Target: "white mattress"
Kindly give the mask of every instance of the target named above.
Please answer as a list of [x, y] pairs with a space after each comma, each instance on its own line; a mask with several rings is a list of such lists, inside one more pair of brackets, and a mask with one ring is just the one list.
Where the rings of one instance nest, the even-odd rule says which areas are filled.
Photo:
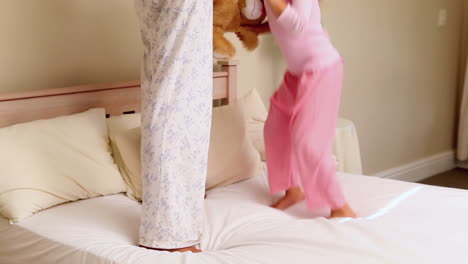
[[10, 225], [5, 219], [0, 219], [0, 264], [33, 263], [39, 264], [60, 263], [74, 264], [79, 263], [138, 263], [143, 264], [176, 263], [327, 263], [331, 264], [362, 263], [468, 263], [468, 191], [427, 186], [355, 175], [342, 175], [341, 179], [350, 202], [362, 218], [356, 220], [315, 218], [321, 212], [307, 213], [303, 203], [284, 213], [265, 206], [272, 203], [264, 175], [254, 179], [212, 191], [206, 201], [206, 219], [201, 247], [205, 252], [200, 254], [159, 252], [136, 247], [140, 210], [140, 205], [123, 195], [108, 196], [61, 205], [41, 212], [18, 224]]

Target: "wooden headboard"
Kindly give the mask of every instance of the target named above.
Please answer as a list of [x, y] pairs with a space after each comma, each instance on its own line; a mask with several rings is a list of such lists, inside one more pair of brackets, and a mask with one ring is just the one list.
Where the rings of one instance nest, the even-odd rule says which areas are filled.
[[[30, 91], [24, 92], [0, 94], [0, 128], [19, 123], [27, 122], [40, 119], [45, 119], [82, 112], [92, 108], [105, 108], [108, 116], [122, 115], [128, 113], [140, 112], [141, 105], [140, 94], [140, 81], [101, 84], [39, 90]], [[220, 100], [225, 104], [230, 103], [236, 99], [237, 73], [237, 61], [219, 62], [223, 71], [213, 73], [213, 100]]]

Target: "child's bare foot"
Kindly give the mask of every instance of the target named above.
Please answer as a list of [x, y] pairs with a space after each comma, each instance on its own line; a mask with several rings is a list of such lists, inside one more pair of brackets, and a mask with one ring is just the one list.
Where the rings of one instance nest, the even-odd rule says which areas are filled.
[[305, 195], [300, 187], [293, 187], [289, 189], [286, 192], [285, 196], [272, 206], [272, 207], [280, 210], [284, 210], [292, 206], [293, 205], [302, 201], [305, 199]]
[[345, 204], [343, 207], [335, 209], [332, 209], [331, 212], [330, 218], [343, 218], [345, 217], [356, 218], [356, 214], [355, 213], [349, 205], [350, 204]]
[[194, 247], [190, 247], [175, 249], [162, 249], [152, 248], [140, 245], [140, 247], [147, 248], [145, 249], [150, 249], [159, 251], [176, 252], [190, 252], [188, 251], [195, 253], [199, 253], [203, 251], [197, 249]]

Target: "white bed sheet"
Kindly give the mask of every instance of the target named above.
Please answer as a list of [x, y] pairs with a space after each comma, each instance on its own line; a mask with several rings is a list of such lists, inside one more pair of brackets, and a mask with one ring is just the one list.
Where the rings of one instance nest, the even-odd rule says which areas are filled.
[[43, 264], [58, 263], [76, 264], [131, 263], [145, 264], [170, 263], [323, 263], [331, 264], [362, 263], [468, 263], [468, 191], [435, 187], [354, 175], [341, 175], [341, 179], [350, 202], [362, 218], [353, 220], [341, 219], [310, 218], [322, 212], [307, 213], [304, 204], [299, 204], [285, 213], [268, 207], [273, 201], [268, 192], [266, 177], [262, 175], [250, 180], [210, 192], [206, 201], [206, 219], [201, 247], [205, 252], [200, 254], [159, 252], [136, 247], [140, 210], [139, 204], [123, 195], [116, 195], [91, 199], [62, 205], [43, 211], [17, 224], [11, 225], [4, 219], [0, 219], [0, 264], [29, 263]]

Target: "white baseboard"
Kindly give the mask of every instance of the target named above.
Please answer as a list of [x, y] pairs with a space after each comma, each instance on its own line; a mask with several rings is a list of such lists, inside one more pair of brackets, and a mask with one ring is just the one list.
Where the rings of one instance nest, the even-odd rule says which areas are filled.
[[464, 162], [459, 162], [455, 165], [457, 165], [457, 167], [465, 169], [468, 169], [468, 161], [462, 161]]
[[410, 163], [404, 165], [380, 172], [374, 175], [383, 178], [393, 179], [412, 182], [417, 182], [440, 173], [456, 168], [455, 159], [455, 151], [448, 151], [439, 154]]

